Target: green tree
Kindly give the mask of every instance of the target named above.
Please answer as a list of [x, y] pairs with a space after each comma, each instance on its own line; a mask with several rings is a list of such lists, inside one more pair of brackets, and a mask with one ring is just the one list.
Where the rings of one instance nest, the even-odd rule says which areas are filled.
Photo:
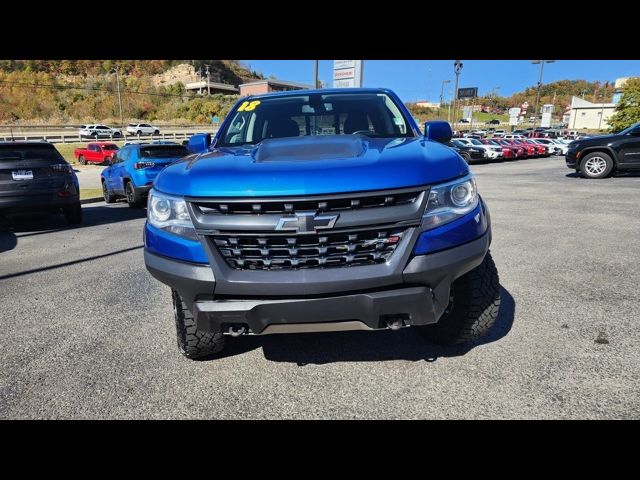
[[635, 123], [640, 121], [640, 77], [629, 79], [626, 84], [624, 92], [620, 100], [615, 109], [615, 113], [608, 120], [611, 132], [617, 132], [622, 130]]

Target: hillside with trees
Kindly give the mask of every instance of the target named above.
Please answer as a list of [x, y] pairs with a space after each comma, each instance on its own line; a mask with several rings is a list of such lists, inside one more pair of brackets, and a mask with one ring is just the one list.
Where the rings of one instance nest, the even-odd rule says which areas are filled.
[[53, 61], [37, 60], [12, 61], [3, 59], [0, 63], [0, 124], [22, 124], [29, 123], [60, 124], [83, 123], [96, 121], [113, 124], [120, 123], [115, 69], [119, 70], [124, 122], [135, 120], [150, 121], [165, 120], [180, 123], [207, 123], [215, 115], [224, 116], [238, 97], [226, 95], [213, 95], [206, 97], [186, 92], [183, 83], [158, 86], [154, 85], [153, 76], [164, 72], [182, 63], [189, 63], [197, 72], [209, 65], [211, 81], [236, 84], [263, 78], [262, 75], [233, 60], [200, 60], [196, 61], [158, 60], [57, 60]]

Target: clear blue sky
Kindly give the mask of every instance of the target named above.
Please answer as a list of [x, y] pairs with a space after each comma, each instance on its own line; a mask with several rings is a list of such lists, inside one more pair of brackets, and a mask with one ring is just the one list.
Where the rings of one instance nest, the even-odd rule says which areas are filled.
[[[424, 99], [435, 101], [439, 99], [442, 81], [448, 79], [452, 80], [450, 84], [445, 85], [445, 98], [453, 93], [453, 81], [455, 77], [453, 70], [453, 60], [367, 60], [364, 69], [364, 87], [385, 87], [393, 89], [405, 101]], [[479, 95], [490, 93], [494, 87], [500, 87], [496, 92], [502, 96], [508, 96], [530, 86], [536, 85], [540, 72], [540, 65], [533, 65], [530, 60], [462, 60], [463, 64], [459, 87], [479, 87]], [[640, 60], [559, 60], [554, 63], [545, 64], [543, 82], [567, 79], [614, 81], [617, 77], [640, 76]], [[272, 75], [280, 79], [304, 83], [313, 84], [314, 60], [242, 60], [255, 70], [267, 76]], [[321, 60], [319, 70], [319, 79], [332, 86], [332, 74], [333, 60]]]

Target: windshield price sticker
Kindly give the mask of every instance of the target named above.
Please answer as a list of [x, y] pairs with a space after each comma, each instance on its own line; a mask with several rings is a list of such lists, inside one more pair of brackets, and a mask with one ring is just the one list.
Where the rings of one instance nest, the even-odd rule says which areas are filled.
[[262, 102], [258, 100], [253, 100], [255, 101], [246, 101], [241, 104], [237, 111], [239, 112], [246, 111], [252, 111]]

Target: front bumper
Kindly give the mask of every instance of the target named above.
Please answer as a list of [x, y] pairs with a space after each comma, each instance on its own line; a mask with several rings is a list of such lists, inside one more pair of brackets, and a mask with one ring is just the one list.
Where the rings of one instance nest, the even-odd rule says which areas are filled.
[[567, 167], [574, 170], [579, 168], [579, 160], [577, 157], [577, 151], [575, 150], [568, 150], [565, 156], [565, 160]]
[[[340, 294], [326, 292], [314, 295], [286, 295], [292, 288], [283, 288], [275, 296], [273, 290], [264, 295], [261, 289], [255, 289], [253, 295], [238, 299], [228, 294], [216, 297], [216, 279], [209, 265], [187, 263], [160, 256], [145, 250], [144, 255], [146, 267], [155, 278], [177, 290], [194, 315], [198, 329], [211, 332], [226, 332], [242, 329], [254, 334], [277, 333], [284, 331], [306, 331], [386, 328], [390, 319], [395, 319], [403, 325], [424, 325], [437, 322], [448, 305], [450, 288], [453, 281], [479, 265], [489, 249], [491, 235], [490, 226], [484, 235], [466, 244], [431, 254], [414, 256], [393, 280], [393, 284], [371, 289], [371, 282], [352, 277]], [[341, 278], [350, 273], [357, 274], [360, 267], [328, 269], [314, 274], [327, 273], [335, 275], [336, 286], [342, 283]]]

